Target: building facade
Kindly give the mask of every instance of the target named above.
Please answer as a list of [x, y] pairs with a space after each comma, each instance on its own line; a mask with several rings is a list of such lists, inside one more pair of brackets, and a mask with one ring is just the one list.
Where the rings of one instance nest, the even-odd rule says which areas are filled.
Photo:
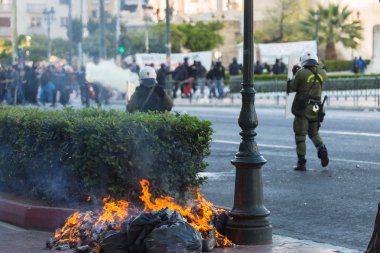
[[[11, 39], [13, 27], [12, 20], [13, 10], [16, 14], [16, 22], [17, 34], [31, 35], [34, 34], [42, 34], [47, 35], [47, 23], [46, 15], [44, 15], [44, 10], [54, 11], [50, 25], [52, 38], [67, 38], [67, 24], [69, 13], [68, 0], [52, 0], [48, 1], [44, 0], [0, 0], [0, 37], [5, 39]], [[85, 9], [86, 7], [87, 0], [72, 0], [72, 18], [79, 18], [81, 11]], [[86, 14], [84, 15], [83, 20], [87, 20]], [[16, 1], [16, 5], [13, 5], [13, 1]]]

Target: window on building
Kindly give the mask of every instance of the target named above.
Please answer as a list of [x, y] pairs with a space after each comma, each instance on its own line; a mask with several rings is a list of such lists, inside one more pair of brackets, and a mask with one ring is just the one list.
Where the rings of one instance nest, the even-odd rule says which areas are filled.
[[42, 18], [40, 17], [32, 17], [31, 20], [30, 27], [41, 27], [42, 22]]
[[11, 21], [9, 17], [0, 17], [0, 27], [10, 27], [11, 25]]
[[92, 18], [97, 18], [97, 11], [96, 10], [92, 10]]
[[68, 23], [68, 18], [66, 17], [61, 17], [60, 20], [60, 26], [62, 27], [66, 27]]

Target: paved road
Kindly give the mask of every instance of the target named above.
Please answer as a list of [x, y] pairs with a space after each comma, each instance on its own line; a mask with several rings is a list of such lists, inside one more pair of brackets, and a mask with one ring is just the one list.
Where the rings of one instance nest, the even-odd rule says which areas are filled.
[[[374, 112], [329, 110], [321, 132], [330, 153], [330, 164], [327, 169], [322, 169], [311, 141], [307, 142], [308, 148], [307, 152], [308, 172], [297, 172], [292, 169], [296, 162], [292, 124], [292, 120], [285, 120], [283, 109], [271, 109], [257, 108], [259, 123], [257, 141], [261, 153], [268, 161], [263, 170], [265, 206], [271, 211], [270, 219], [273, 225], [274, 233], [304, 239], [334, 244], [364, 251], [370, 238], [380, 196], [380, 112]], [[203, 175], [208, 176], [208, 182], [202, 189], [207, 199], [219, 205], [230, 207], [233, 205], [234, 179], [235, 171], [230, 162], [237, 150], [240, 139], [237, 121], [240, 108], [221, 108], [177, 107], [173, 110], [187, 113], [212, 122], [215, 132], [211, 148], [211, 154], [208, 160], [209, 166]]]

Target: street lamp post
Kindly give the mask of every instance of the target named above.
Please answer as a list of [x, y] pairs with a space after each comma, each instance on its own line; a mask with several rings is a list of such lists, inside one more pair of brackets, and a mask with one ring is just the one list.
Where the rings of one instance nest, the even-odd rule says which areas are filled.
[[244, 0], [244, 34], [243, 67], [243, 80], [241, 93], [242, 95], [242, 106], [238, 122], [242, 130], [240, 133], [242, 140], [239, 147], [239, 151], [231, 162], [236, 168], [234, 203], [232, 210], [228, 213], [230, 218], [227, 223], [226, 230], [227, 237], [235, 243], [239, 245], [253, 245], [268, 244], [272, 243], [272, 227], [267, 217], [271, 213], [265, 207], [263, 201], [262, 167], [266, 162], [265, 158], [260, 154], [255, 139], [256, 134], [255, 129], [258, 125], [258, 120], [254, 105], [255, 91], [253, 83], [254, 50], [253, 29], [253, 0]]
[[67, 23], [68, 33], [69, 40], [68, 47], [68, 63], [71, 67], [72, 63], [72, 34], [72, 1], [70, 0], [68, 0], [68, 25]]
[[48, 41], [48, 60], [50, 60], [52, 48], [51, 41], [51, 22], [52, 22], [54, 17], [55, 11], [53, 7], [52, 7], [49, 9], [45, 8], [43, 11], [43, 14], [47, 23], [47, 27]]
[[106, 57], [106, 50], [105, 31], [105, 11], [104, 0], [99, 0], [99, 24], [100, 28], [99, 41], [99, 58], [101, 59], [105, 59]]

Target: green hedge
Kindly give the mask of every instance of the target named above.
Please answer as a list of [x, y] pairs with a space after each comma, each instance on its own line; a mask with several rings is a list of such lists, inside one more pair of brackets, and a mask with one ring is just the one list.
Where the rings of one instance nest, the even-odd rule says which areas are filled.
[[152, 182], [152, 190], [154, 194], [168, 194], [180, 198], [186, 198], [191, 188], [200, 186], [206, 178], [197, 177], [197, 173], [204, 171], [206, 164], [203, 159], [209, 154], [209, 144], [212, 134], [211, 123], [186, 115], [173, 114], [139, 113], [131, 114], [113, 110], [109, 111], [94, 109], [53, 111], [34, 109], [10, 108], [0, 108], [0, 189], [19, 194], [49, 201], [53, 205], [74, 205], [81, 202], [88, 195], [101, 196], [108, 195], [132, 199], [136, 198], [140, 193], [139, 179], [146, 178]]
[[[328, 77], [329, 79], [325, 87], [325, 90], [340, 90], [363, 89], [376, 89], [380, 88], [380, 75], [369, 75], [360, 74], [356, 75], [333, 75]], [[254, 85], [257, 92], [279, 92], [286, 91], [286, 79], [281, 76], [277, 76], [276, 78], [272, 79], [263, 80], [259, 80], [255, 79]], [[240, 92], [242, 80], [234, 80], [226, 83], [230, 88], [230, 93], [236, 93]]]
[[[347, 90], [368, 89], [380, 89], [380, 76], [355, 76], [355, 78], [330, 78], [324, 86], [324, 90]], [[286, 80], [276, 80], [274, 81], [267, 81], [255, 82], [255, 91], [265, 93], [268, 92], [286, 92]]]
[[[335, 71], [351, 71], [353, 62], [352, 60], [326, 60], [325, 63], [328, 71], [334, 72]], [[366, 61], [367, 67], [370, 62], [371, 61], [367, 60]]]

